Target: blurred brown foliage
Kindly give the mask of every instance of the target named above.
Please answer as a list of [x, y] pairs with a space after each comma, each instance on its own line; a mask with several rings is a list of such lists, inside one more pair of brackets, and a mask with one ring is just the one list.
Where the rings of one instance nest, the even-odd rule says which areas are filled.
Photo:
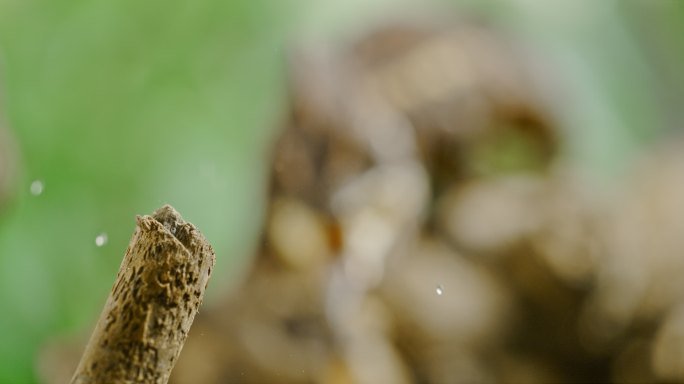
[[[684, 159], [677, 141], [653, 152], [616, 193], [598, 193], [557, 159], [563, 140], [551, 116], [547, 92], [529, 65], [530, 59], [509, 40], [486, 26], [469, 23], [402, 23], [385, 25], [346, 45], [304, 47], [290, 56], [290, 114], [274, 146], [269, 201], [261, 245], [248, 278], [223, 303], [199, 315], [171, 381], [178, 383], [317, 383], [660, 382], [683, 381], [684, 281], [677, 278], [684, 265], [684, 216], [680, 214], [684, 193]], [[45, 352], [43, 372], [54, 372], [56, 353]]]

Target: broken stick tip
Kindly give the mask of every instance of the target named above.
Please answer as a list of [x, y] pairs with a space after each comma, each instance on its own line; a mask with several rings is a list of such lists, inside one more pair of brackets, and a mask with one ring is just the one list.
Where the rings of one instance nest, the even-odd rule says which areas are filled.
[[[215, 261], [213, 249], [191, 223], [184, 222], [179, 213], [169, 205], [165, 205], [149, 216], [136, 216], [140, 229], [135, 232], [127, 250], [111, 292], [72, 379], [72, 384], [127, 383], [160, 384], [166, 383], [183, 346], [194, 318], [202, 301], [209, 277]], [[170, 231], [178, 241], [169, 241], [169, 235], [160, 224]]]

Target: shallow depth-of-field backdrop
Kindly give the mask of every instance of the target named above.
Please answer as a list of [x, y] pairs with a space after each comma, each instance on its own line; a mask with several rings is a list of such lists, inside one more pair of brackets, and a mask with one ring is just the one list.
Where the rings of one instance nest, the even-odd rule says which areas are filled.
[[[43, 341], [54, 335], [80, 332], [91, 326], [104, 301], [133, 230], [135, 215], [148, 213], [168, 202], [199, 227], [217, 250], [217, 269], [208, 292], [209, 300], [230, 287], [250, 261], [262, 215], [268, 149], [283, 114], [285, 52], [296, 37], [330, 35], [398, 5], [390, 1], [216, 1], [0, 0], [0, 85], [3, 89], [0, 116], [14, 139], [1, 150], [12, 152], [14, 172], [9, 193], [0, 208], [0, 383], [34, 383], [36, 356]], [[618, 178], [640, 147], [661, 133], [684, 126], [684, 74], [684, 2], [676, 0], [631, 1], [475, 0], [442, 2], [440, 6], [483, 19], [518, 36], [545, 56], [563, 77], [556, 80], [567, 90], [558, 94], [559, 103], [567, 103], [560, 113], [568, 144], [566, 156], [595, 178]]]

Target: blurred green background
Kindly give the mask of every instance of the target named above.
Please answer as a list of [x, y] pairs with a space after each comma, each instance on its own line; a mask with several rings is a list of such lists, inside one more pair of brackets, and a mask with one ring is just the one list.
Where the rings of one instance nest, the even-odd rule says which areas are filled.
[[[228, 290], [248, 265], [261, 220], [269, 142], [285, 111], [285, 52], [295, 36], [328, 36], [398, 7], [397, 1], [192, 1], [129, 1], [79, 0], [37, 1], [0, 0], [0, 53], [6, 122], [17, 141], [19, 171], [10, 201], [0, 216], [0, 383], [34, 383], [34, 360], [42, 342], [53, 335], [83, 332], [94, 321], [107, 294], [135, 225], [134, 218], [169, 202], [203, 231], [217, 251], [217, 267], [208, 299]], [[558, 87], [557, 114], [567, 132], [567, 158], [598, 179], [617, 178], [644, 144], [684, 123], [681, 104], [684, 88], [681, 66], [684, 61], [684, 1], [674, 0], [630, 1], [454, 0], [437, 4], [454, 10], [454, 14], [481, 18], [520, 38], [548, 63]], [[37, 180], [44, 184], [42, 194], [32, 194], [29, 185]], [[99, 247], [94, 240], [104, 232], [108, 241]]]

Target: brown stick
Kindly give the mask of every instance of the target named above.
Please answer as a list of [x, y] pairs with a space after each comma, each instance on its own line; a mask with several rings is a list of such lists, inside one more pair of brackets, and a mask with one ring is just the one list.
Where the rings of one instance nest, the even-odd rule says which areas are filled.
[[118, 383], [166, 383], [182, 348], [194, 318], [202, 301], [205, 289], [215, 261], [214, 251], [199, 231], [190, 223], [186, 223], [171, 206], [165, 205], [150, 216], [137, 217], [137, 227], [121, 265], [114, 285], [72, 380], [71, 384]]

